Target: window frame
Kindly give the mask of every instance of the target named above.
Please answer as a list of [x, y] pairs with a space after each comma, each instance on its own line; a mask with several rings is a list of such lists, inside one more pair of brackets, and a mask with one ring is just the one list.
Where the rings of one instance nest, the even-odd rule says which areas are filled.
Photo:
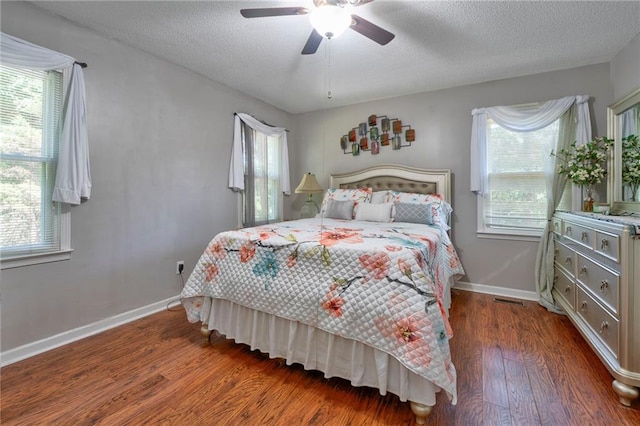
[[[271, 223], [279, 222], [284, 220], [284, 198], [282, 190], [282, 168], [279, 163], [277, 168], [278, 178], [278, 187], [276, 188], [277, 200], [278, 217], [273, 220], [267, 220], [267, 222], [257, 222], [254, 214], [254, 225], [249, 225], [245, 224], [245, 216], [246, 202], [248, 189], [253, 183], [249, 181], [246, 168], [253, 164], [253, 160], [249, 161], [246, 157], [244, 162], [245, 168], [245, 190], [240, 193], [238, 199], [238, 227], [259, 226]], [[279, 136], [269, 135], [245, 125], [244, 129], [250, 129], [253, 133], [251, 140], [254, 144], [258, 138], [265, 138], [267, 146], [270, 140], [276, 141], [278, 145], [276, 154], [278, 162], [282, 161], [282, 153], [284, 146]], [[253, 147], [247, 149], [245, 145], [243, 152], [246, 156], [254, 153]], [[242, 143], [246, 145], [246, 140], [243, 133]], [[253, 192], [254, 196], [254, 204], [255, 202], [255, 192]]]
[[[54, 218], [57, 230], [57, 247], [52, 249], [47, 249], [30, 253], [20, 252], [14, 255], [10, 254], [11, 250], [3, 250], [0, 246], [0, 269], [2, 270], [70, 259], [72, 251], [71, 247], [70, 222], [70, 206], [65, 203], [56, 203], [58, 208]], [[62, 71], [46, 71], [60, 74], [60, 81], [58, 97], [61, 103], [64, 102], [65, 84], [65, 78]], [[55, 131], [53, 151], [57, 151], [60, 143], [59, 136], [59, 132]], [[4, 156], [5, 159], [21, 161], [20, 156], [16, 156], [9, 154]], [[1, 65], [16, 69], [25, 69], [14, 65], [8, 64]], [[47, 189], [53, 191], [53, 184], [49, 188], [43, 185], [43, 191]], [[47, 196], [42, 198], [50, 199], [51, 195]], [[54, 158], [57, 166], [58, 158]], [[48, 103], [47, 98], [42, 101]], [[46, 180], [46, 175], [41, 177]], [[46, 119], [46, 114], [42, 119]], [[43, 144], [48, 143], [43, 140]], [[7, 256], [3, 255], [8, 252]], [[55, 182], [55, 175], [53, 179]]]
[[[477, 226], [477, 237], [481, 239], [496, 239], [507, 240], [530, 241], [539, 241], [544, 231], [544, 228], [537, 229], [527, 228], [520, 229], [513, 227], [507, 227], [503, 228], [486, 226], [485, 217], [485, 209], [488, 197], [490, 193], [490, 188], [487, 188], [487, 194], [481, 195], [476, 197], [477, 201], [477, 218], [476, 222]], [[487, 146], [487, 152], [484, 160], [487, 166], [490, 160]], [[564, 197], [571, 194], [570, 185], [567, 185]], [[490, 127], [492, 120], [487, 116], [487, 132]], [[545, 171], [540, 172], [512, 172], [515, 173], [540, 173], [545, 177]], [[490, 180], [487, 175], [487, 182]], [[490, 174], [487, 170], [488, 176]]]
[[60, 237], [60, 249], [46, 252], [30, 254], [25, 254], [4, 258], [0, 260], [0, 269], [2, 270], [60, 261], [69, 260], [73, 251], [71, 247], [71, 238], [70, 231], [71, 227], [70, 210], [70, 205], [61, 202], [60, 207], [59, 221]]

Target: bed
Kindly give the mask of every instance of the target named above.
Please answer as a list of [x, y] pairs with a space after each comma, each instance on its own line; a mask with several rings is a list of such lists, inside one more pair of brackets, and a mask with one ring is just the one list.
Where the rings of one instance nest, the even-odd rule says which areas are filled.
[[320, 370], [327, 377], [339, 377], [350, 381], [353, 386], [368, 386], [378, 389], [381, 396], [389, 392], [410, 403], [418, 424], [423, 424], [436, 402], [436, 394], [443, 389], [453, 405], [457, 402], [456, 374], [447, 342], [453, 336], [448, 320], [451, 286], [464, 272], [449, 236], [451, 179], [449, 170], [426, 170], [387, 164], [351, 173], [330, 176], [330, 188], [324, 195], [321, 212], [317, 217], [219, 233], [211, 240], [183, 288], [181, 301], [190, 322], [202, 322], [201, 331], [207, 337], [214, 331], [290, 364], [299, 363], [306, 369]]

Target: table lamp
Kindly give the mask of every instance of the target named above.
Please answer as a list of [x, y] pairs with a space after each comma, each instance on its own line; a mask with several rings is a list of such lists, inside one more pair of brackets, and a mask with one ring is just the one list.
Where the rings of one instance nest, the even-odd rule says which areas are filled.
[[295, 190], [295, 193], [307, 193], [308, 197], [301, 210], [301, 217], [306, 218], [314, 217], [319, 211], [317, 204], [312, 199], [312, 193], [323, 192], [324, 189], [319, 185], [314, 174], [308, 173], [303, 175], [301, 182]]

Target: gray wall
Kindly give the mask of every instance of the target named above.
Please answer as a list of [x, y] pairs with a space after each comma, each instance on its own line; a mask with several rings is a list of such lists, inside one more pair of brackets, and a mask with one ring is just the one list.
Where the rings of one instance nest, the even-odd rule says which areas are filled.
[[[2, 271], [0, 286], [2, 301], [2, 352], [177, 295], [181, 287], [174, 274], [175, 260], [185, 260], [188, 273], [213, 234], [236, 226], [237, 198], [226, 188], [233, 112], [245, 111], [271, 123], [288, 127], [292, 185], [296, 186], [303, 172], [315, 172], [326, 187], [330, 173], [349, 171], [381, 163], [398, 163], [421, 167], [453, 169], [454, 238], [467, 272], [467, 282], [533, 291], [533, 268], [537, 243], [480, 239], [476, 238], [476, 199], [469, 191], [469, 144], [472, 108], [547, 100], [575, 94], [590, 94], [595, 135], [606, 132], [606, 106], [613, 101], [612, 79], [615, 85], [618, 73], [605, 64], [414, 95], [294, 116], [191, 72], [50, 15], [25, 2], [1, 2], [2, 31], [89, 62], [86, 76], [93, 185], [92, 200], [72, 210], [72, 245], [75, 250], [70, 261]], [[376, 158], [366, 153], [356, 158], [341, 153], [338, 137], [373, 113], [399, 118], [416, 129], [418, 140], [413, 147], [396, 152], [386, 149]], [[285, 216], [295, 217], [305, 196], [293, 195], [285, 199]], [[617, 59], [624, 74], [625, 64], [638, 57], [637, 37], [628, 55]], [[638, 83], [622, 77], [621, 91]]]
[[[293, 123], [291, 115], [184, 69], [48, 14], [25, 2], [2, 2], [2, 31], [34, 43], [70, 55], [90, 65], [85, 71], [93, 190], [91, 200], [71, 210], [72, 260], [2, 271], [0, 289], [2, 297], [2, 347], [3, 351], [178, 295], [182, 286], [175, 275], [175, 261], [184, 260], [189, 273], [212, 235], [237, 225], [237, 198], [227, 187], [233, 125], [233, 112], [246, 112], [272, 123], [290, 128]], [[290, 151], [295, 154], [295, 139], [291, 133]]]
[[[320, 183], [326, 187], [329, 182], [329, 175], [363, 168], [378, 164], [395, 163], [424, 168], [450, 168], [453, 173], [453, 239], [467, 273], [464, 282], [535, 292], [534, 271], [537, 242], [479, 239], [476, 235], [476, 198], [469, 190], [470, 144], [472, 109], [479, 107], [518, 104], [555, 99], [570, 95], [589, 94], [594, 135], [604, 135], [606, 131], [606, 106], [612, 102], [608, 63], [580, 68], [497, 81], [343, 107], [296, 116], [296, 130], [301, 146], [293, 162], [317, 174]], [[410, 147], [395, 151], [385, 148], [376, 157], [365, 151], [359, 156], [344, 155], [339, 146], [340, 136], [367, 119], [370, 114], [384, 115], [399, 119], [416, 129], [417, 141]]]
[[640, 86], [640, 33], [621, 51], [617, 54], [611, 62], [611, 75], [613, 87], [614, 100], [618, 100], [625, 96]]

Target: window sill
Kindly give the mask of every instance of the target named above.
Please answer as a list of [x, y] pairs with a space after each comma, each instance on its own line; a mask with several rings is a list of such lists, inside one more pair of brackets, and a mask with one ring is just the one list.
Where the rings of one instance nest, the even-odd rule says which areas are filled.
[[477, 231], [477, 237], [480, 239], [490, 239], [507, 240], [522, 241], [539, 242], [541, 237], [541, 233], [537, 234], [532, 233], [530, 234], [497, 233], [493, 232]]
[[52, 253], [48, 253], [20, 256], [12, 258], [2, 259], [0, 262], [0, 269], [4, 270], [9, 269], [39, 264], [69, 260], [73, 251], [71, 248], [66, 250], [63, 250]]

